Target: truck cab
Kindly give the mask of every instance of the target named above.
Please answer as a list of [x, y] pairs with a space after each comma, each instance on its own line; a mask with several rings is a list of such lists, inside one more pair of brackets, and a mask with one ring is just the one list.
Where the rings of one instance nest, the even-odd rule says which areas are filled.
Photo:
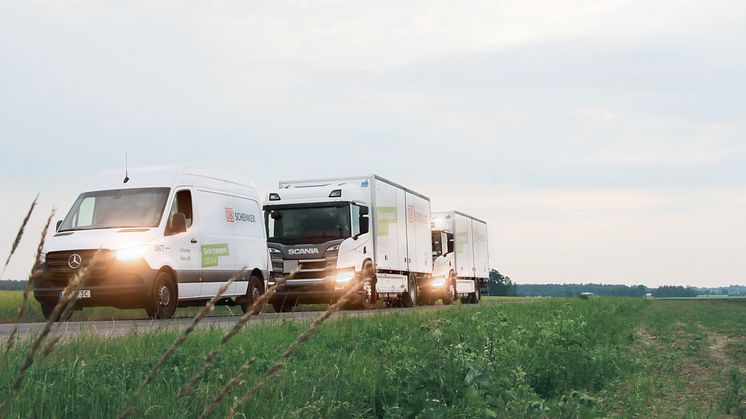
[[360, 308], [372, 307], [378, 299], [410, 305], [416, 302], [419, 282], [430, 275], [432, 262], [429, 236], [430, 200], [378, 176], [370, 175], [361, 177], [280, 182], [278, 189], [268, 194], [264, 205], [264, 216], [273, 271], [287, 275], [293, 273], [288, 282], [269, 299], [277, 312], [292, 310], [297, 304], [334, 303], [351, 287], [363, 282], [358, 296], [352, 306]]
[[373, 260], [369, 216], [369, 203], [359, 188], [351, 185], [324, 185], [310, 188], [285, 188], [269, 194], [264, 207], [264, 213], [268, 239], [268, 246], [274, 272], [289, 274], [296, 272], [287, 285], [273, 296], [271, 301], [277, 312], [288, 311], [299, 303], [330, 303], [336, 301], [353, 281], [361, 275], [365, 262]]

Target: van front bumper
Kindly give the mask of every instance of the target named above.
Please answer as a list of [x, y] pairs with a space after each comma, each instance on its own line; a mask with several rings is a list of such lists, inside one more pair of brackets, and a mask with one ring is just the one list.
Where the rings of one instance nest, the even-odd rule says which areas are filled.
[[[153, 288], [153, 283], [158, 271], [151, 268], [143, 259], [134, 261], [121, 262], [113, 259], [90, 268], [79, 289], [88, 291], [89, 296], [78, 298], [75, 307], [111, 306], [119, 308], [143, 308]], [[34, 298], [42, 304], [56, 304], [59, 300], [63, 291], [75, 273], [74, 271], [66, 272], [51, 269], [43, 264], [41, 272], [34, 281], [33, 288]]]

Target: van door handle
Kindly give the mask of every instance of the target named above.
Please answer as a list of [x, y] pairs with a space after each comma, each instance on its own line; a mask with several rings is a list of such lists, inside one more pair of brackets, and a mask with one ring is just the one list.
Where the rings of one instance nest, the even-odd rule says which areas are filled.
[[197, 239], [192, 238], [190, 241], [192, 244], [196, 244], [198, 242]]

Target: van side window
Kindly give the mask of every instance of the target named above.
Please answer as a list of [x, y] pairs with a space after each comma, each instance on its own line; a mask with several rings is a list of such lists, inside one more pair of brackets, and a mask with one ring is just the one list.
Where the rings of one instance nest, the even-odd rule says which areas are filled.
[[176, 193], [170, 213], [172, 215], [178, 212], [183, 213], [185, 216], [187, 224], [187, 228], [191, 227], [193, 222], [193, 216], [192, 201], [191, 192], [188, 190], [181, 190]]

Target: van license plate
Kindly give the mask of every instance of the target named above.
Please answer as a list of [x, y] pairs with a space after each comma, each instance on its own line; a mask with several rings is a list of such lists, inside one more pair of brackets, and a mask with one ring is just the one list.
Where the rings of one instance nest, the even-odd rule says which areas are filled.
[[[91, 298], [91, 290], [80, 290], [78, 294], [78, 299], [84, 299]], [[64, 296], [64, 290], [61, 290], [59, 294], [59, 299], [62, 300]]]

